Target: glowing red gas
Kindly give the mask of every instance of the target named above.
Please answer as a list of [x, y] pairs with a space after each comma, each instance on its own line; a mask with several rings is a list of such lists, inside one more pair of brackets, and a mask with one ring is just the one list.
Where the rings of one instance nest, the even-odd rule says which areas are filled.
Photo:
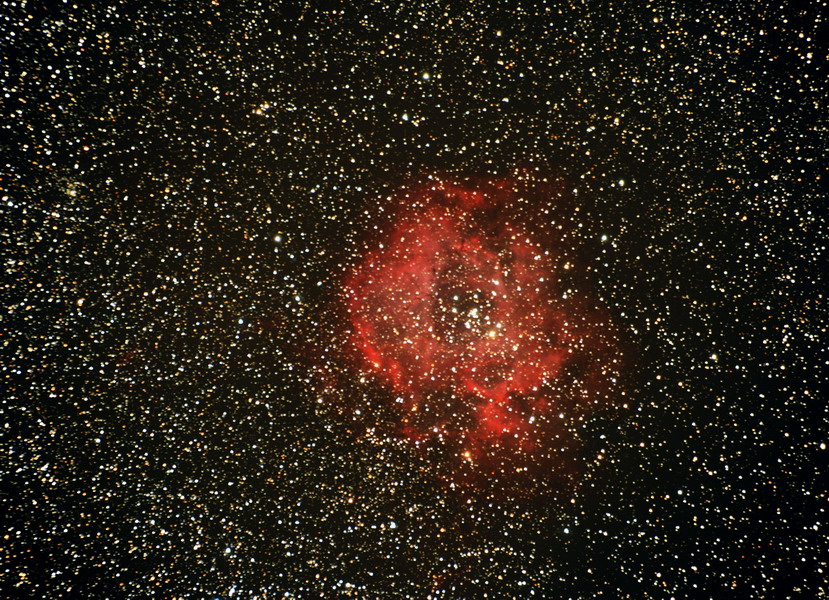
[[[572, 282], [570, 270], [576, 268], [551, 235], [538, 226], [534, 236], [514, 181], [489, 181], [466, 185], [434, 180], [407, 193], [387, 233], [378, 237], [344, 282], [344, 295], [350, 322], [349, 348], [357, 368], [387, 390], [388, 402], [394, 405], [399, 434], [418, 443], [436, 439], [452, 445], [461, 464], [486, 464], [488, 469], [528, 469], [539, 466], [539, 457], [553, 457], [558, 468], [571, 459], [574, 437], [565, 422], [574, 407], [594, 403], [607, 392], [619, 363], [609, 326]], [[517, 455], [527, 455], [531, 460], [516, 460]]]

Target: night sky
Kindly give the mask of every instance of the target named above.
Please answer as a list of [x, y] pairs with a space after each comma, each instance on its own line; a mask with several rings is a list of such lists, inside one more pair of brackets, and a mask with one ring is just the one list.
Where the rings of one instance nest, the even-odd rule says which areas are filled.
[[46, 598], [339, 599], [821, 598], [829, 596], [826, 302], [827, 2], [662, 2], [486, 3], [94, 3], [91, 9], [68, 1], [50, 7], [11, 1], [0, 7], [0, 250], [4, 267], [0, 295], [0, 597]]

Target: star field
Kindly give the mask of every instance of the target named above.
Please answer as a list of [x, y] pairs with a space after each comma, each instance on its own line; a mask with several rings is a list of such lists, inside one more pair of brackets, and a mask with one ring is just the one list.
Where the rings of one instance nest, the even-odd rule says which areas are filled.
[[[383, 598], [453, 600], [476, 598], [820, 598], [829, 594], [827, 530], [826, 287], [827, 3], [572, 2], [519, 7], [512, 3], [227, 3], [217, 2], [5, 3], [0, 11], [0, 254], [3, 264], [0, 292], [0, 596], [62, 598]], [[532, 439], [552, 449], [551, 432], [567, 442], [567, 467], [527, 450], [460, 484], [449, 474], [464, 450], [436, 438], [420, 444], [401, 432], [396, 406], [428, 396], [410, 382], [440, 373], [406, 362], [408, 384], [354, 360], [355, 321], [347, 317], [355, 277], [371, 259], [398, 267], [378, 246], [400, 229], [394, 216], [422, 205], [405, 194], [437, 181], [510, 181], [519, 199], [485, 220], [492, 227], [515, 227], [543, 260], [526, 272], [554, 279], [561, 307], [585, 301], [584, 339], [612, 340], [619, 357], [601, 346], [541, 332], [565, 322], [547, 308], [547, 292], [525, 295], [507, 310], [474, 296], [491, 288], [492, 242], [448, 280], [453, 288], [435, 300], [438, 334], [461, 341], [519, 324], [548, 346], [521, 345], [521, 357], [497, 346], [503, 369], [474, 391], [476, 403], [496, 397], [510, 418], [556, 423]], [[392, 304], [399, 280], [380, 274], [359, 314], [389, 313], [423, 339], [423, 323]], [[523, 371], [551, 408], [537, 413], [510, 403]], [[464, 228], [432, 223], [418, 234], [434, 255]], [[448, 432], [475, 422], [454, 399], [442, 409]], [[578, 350], [578, 373], [541, 352], [560, 343]], [[378, 338], [397, 361], [405, 345], [390, 328]], [[575, 404], [559, 405], [549, 390], [565, 385]], [[599, 372], [613, 375], [612, 385], [587, 384]], [[469, 288], [469, 268], [491, 279]], [[475, 364], [451, 355], [456, 372]]]

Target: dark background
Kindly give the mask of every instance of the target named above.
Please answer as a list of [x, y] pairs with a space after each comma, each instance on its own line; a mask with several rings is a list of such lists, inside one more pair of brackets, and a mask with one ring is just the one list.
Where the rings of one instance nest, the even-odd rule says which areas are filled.
[[[0, 521], [0, 588], [4, 597], [71, 598], [817, 598], [828, 594], [826, 373], [826, 3], [697, 3], [579, 2], [514, 9], [514, 3], [348, 3], [336, 4], [138, 3], [125, 1], [86, 8], [9, 2], [0, 9], [0, 170], [3, 277], [0, 312]], [[578, 200], [570, 242], [594, 256], [594, 285], [631, 347], [625, 408], [598, 414], [579, 431], [588, 463], [572, 500], [520, 503], [452, 493], [435, 478], [431, 463], [392, 439], [360, 436], [318, 406], [319, 386], [308, 357], [335, 329], [338, 278], [360, 255], [379, 208], [406, 183], [432, 173], [505, 177], [520, 169], [554, 178]]]

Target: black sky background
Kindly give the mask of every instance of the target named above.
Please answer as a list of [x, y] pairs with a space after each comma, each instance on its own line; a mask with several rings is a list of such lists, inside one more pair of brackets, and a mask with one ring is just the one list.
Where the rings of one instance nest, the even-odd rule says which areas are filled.
[[[826, 384], [826, 4], [581, 2], [555, 5], [335, 4], [119, 3], [83, 7], [9, 3], [0, 10], [2, 292], [0, 339], [1, 486], [0, 588], [6, 597], [91, 598], [815, 598], [827, 595]], [[338, 283], [401, 188], [431, 174], [504, 177], [517, 171], [555, 180], [578, 210], [565, 217], [574, 251], [591, 257], [594, 286], [630, 346], [625, 397], [580, 426], [586, 470], [570, 500], [521, 502], [450, 492], [436, 479], [434, 460], [395, 440], [362, 435], [321, 407], [313, 363], [337, 330]]]

